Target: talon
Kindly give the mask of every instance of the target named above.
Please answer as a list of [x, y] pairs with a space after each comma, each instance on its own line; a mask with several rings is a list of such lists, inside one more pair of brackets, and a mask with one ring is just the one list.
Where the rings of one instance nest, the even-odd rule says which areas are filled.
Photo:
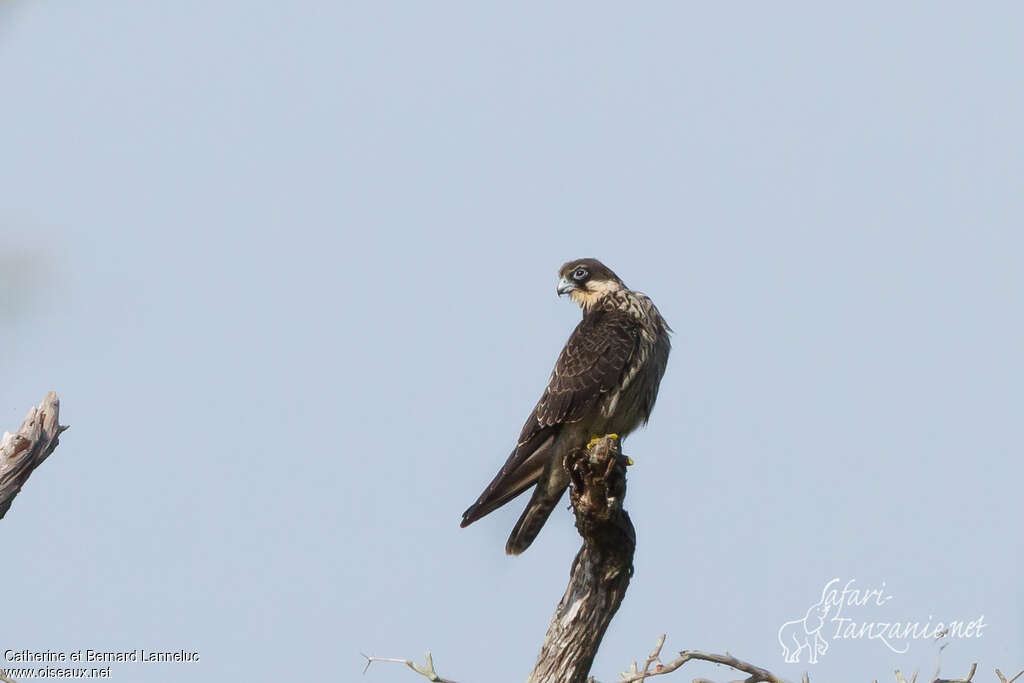
[[602, 437], [594, 436], [588, 443], [586, 447], [588, 450], [594, 448], [601, 441]]
[[626, 459], [626, 464], [627, 466], [631, 466], [635, 464], [634, 463], [633, 459], [627, 456]]
[[616, 433], [611, 433], [606, 435], [606, 437], [613, 438], [611, 439], [619, 440], [620, 436]]

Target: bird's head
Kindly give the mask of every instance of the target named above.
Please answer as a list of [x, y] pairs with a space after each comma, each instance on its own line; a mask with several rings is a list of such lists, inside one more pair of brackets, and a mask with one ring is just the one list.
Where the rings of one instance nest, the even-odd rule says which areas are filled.
[[567, 294], [584, 309], [589, 309], [598, 301], [610, 292], [624, 289], [624, 283], [608, 268], [598, 260], [590, 258], [584, 258], [565, 263], [559, 271], [559, 279], [557, 289], [559, 296]]

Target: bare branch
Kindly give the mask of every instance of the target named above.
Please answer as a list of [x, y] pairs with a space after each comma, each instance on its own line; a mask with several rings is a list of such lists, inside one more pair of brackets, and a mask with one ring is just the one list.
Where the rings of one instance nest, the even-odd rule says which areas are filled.
[[970, 683], [977, 669], [977, 663], [973, 663], [966, 678], [960, 679], [934, 679], [931, 683]]
[[[692, 650], [682, 651], [677, 659], [667, 664], [660, 663], [660, 650], [664, 643], [665, 636], [661, 635], [643, 670], [636, 672], [636, 663], [631, 667], [635, 671], [623, 673], [620, 683], [633, 683], [652, 677], [666, 674], [677, 670], [687, 662], [695, 660], [704, 661], [725, 665], [750, 676], [741, 683], [789, 683], [783, 679], [777, 677], [769, 671], [738, 659], [727, 653], [723, 655]], [[711, 683], [708, 679], [698, 678], [693, 683]], [[655, 661], [659, 662], [653, 670], [649, 670], [649, 665]], [[806, 672], [803, 676], [804, 683], [808, 681]]]
[[635, 661], [631, 663], [630, 671], [621, 673], [622, 678], [625, 679], [632, 675], [640, 673], [647, 674], [652, 664], [656, 663], [661, 667], [660, 654], [666, 638], [666, 634], [661, 634], [657, 640], [655, 646], [646, 659], [643, 669], [639, 669]]
[[1022, 670], [1017, 674], [1008, 680], [997, 667], [995, 672], [1001, 683], [1013, 683], [1024, 674], [1024, 670]]
[[0, 670], [0, 682], [5, 683], [18, 683], [13, 679], [9, 678], [4, 670]]
[[14, 434], [4, 433], [0, 446], [0, 520], [4, 517], [13, 500], [31, 474], [53, 451], [59, 443], [59, 435], [69, 427], [59, 425], [59, 401], [55, 392], [50, 392], [39, 406], [31, 408], [18, 432]]
[[427, 651], [425, 655], [426, 665], [422, 666], [415, 664], [412, 660], [408, 660], [396, 658], [388, 658], [371, 656], [360, 653], [367, 661], [363, 671], [364, 675], [373, 662], [385, 662], [405, 664], [409, 668], [433, 682], [438, 683], [456, 683], [453, 681], [442, 678], [436, 673], [430, 651]]
[[[907, 681], [899, 669], [896, 669], [894, 673], [898, 683], [908, 683]], [[916, 683], [917, 677], [920, 671], [915, 671], [909, 683]]]
[[[621, 679], [616, 683], [634, 683], [673, 672], [679, 669], [688, 661], [705, 661], [730, 667], [740, 672], [750, 674], [747, 678], [734, 681], [729, 683], [790, 683], [785, 679], [780, 678], [766, 670], [727, 654], [722, 655], [693, 650], [681, 651], [678, 658], [667, 664], [661, 663], [660, 656], [666, 637], [663, 633], [645, 660], [644, 665], [641, 669], [635, 661], [631, 663], [630, 671], [621, 673]], [[373, 662], [386, 662], [403, 664], [419, 674], [436, 683], [456, 683], [440, 677], [435, 670], [429, 650], [426, 654], [426, 666], [420, 666], [410, 660], [369, 656], [361, 653], [367, 661], [364, 674]], [[965, 679], [934, 679], [929, 683], [971, 683], [978, 666], [974, 663]], [[1013, 683], [1024, 675], [1024, 669], [1008, 680], [997, 667], [995, 672], [1001, 683]], [[898, 683], [908, 683], [900, 671], [896, 669], [895, 676]], [[705, 678], [695, 678], [692, 683], [717, 683]], [[4, 677], [0, 670], [0, 683], [17, 683]], [[808, 673], [803, 672], [800, 683], [809, 683]], [[591, 676], [587, 683], [598, 683]], [[910, 681], [916, 681], [916, 672]], [[872, 683], [878, 683], [877, 679]]]

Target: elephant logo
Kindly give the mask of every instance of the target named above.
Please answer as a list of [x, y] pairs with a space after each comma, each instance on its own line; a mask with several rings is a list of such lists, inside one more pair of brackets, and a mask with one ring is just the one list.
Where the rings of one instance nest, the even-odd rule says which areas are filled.
[[835, 602], [826, 599], [829, 588], [838, 578], [827, 584], [823, 590], [820, 600], [809, 608], [803, 618], [785, 622], [778, 631], [778, 641], [782, 647], [784, 660], [788, 663], [799, 663], [802, 650], [807, 650], [807, 663], [816, 664], [820, 655], [824, 655], [828, 648], [828, 642], [820, 635], [826, 619], [832, 611], [838, 613], [839, 607]]

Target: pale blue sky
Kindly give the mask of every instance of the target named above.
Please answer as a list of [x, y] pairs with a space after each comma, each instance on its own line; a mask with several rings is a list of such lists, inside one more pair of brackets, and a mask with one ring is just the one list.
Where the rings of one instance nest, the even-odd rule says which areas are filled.
[[[199, 649], [201, 664], [114, 667], [114, 681], [359, 680], [362, 652], [420, 658], [429, 647], [444, 675], [465, 682], [522, 680], [531, 667], [579, 543], [568, 512], [559, 509], [525, 556], [506, 558], [503, 544], [525, 501], [517, 501], [462, 531], [459, 516], [501, 465], [580, 312], [554, 294], [556, 268], [571, 257], [596, 256], [654, 299], [677, 334], [651, 426], [631, 436], [628, 508], [638, 531], [635, 578], [594, 666], [607, 682], [667, 631], [669, 649], [727, 650], [793, 679], [809, 667], [812, 681], [890, 680], [893, 668], [934, 670], [935, 644], [918, 642], [898, 656], [877, 642], [839, 641], [812, 667], [784, 664], [776, 634], [783, 621], [801, 618], [832, 576], [886, 588], [892, 602], [848, 614], [860, 621], [972, 619], [985, 614], [985, 636], [946, 647], [944, 674], [961, 676], [979, 660], [979, 682], [1024, 666], [1024, 593], [1020, 586], [1024, 307], [1022, 283], [1024, 143], [1019, 4], [888, 3], [837, 9], [814, 4], [594, 4], [533, 5], [221, 2], [9, 3], [0, 15], [0, 429], [13, 429], [50, 388], [60, 392], [68, 430], [57, 453], [34, 475], [4, 521], [0, 649]], [[369, 683], [417, 680], [407, 669], [379, 667], [365, 675]], [[672, 680], [736, 677], [695, 665]]]

